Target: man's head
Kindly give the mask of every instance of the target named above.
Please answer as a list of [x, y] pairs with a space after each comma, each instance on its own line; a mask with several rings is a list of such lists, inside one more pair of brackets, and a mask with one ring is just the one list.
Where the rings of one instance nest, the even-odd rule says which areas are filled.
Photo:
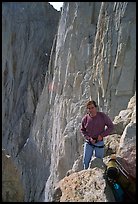
[[86, 105], [87, 109], [89, 105], [95, 105], [93, 106], [97, 107], [97, 105], [95, 101], [94, 100], [88, 101]]
[[97, 113], [97, 108], [96, 110], [97, 107], [96, 102], [92, 100], [93, 101], [88, 101], [86, 105], [86, 107], [88, 111], [88, 112], [92, 117], [96, 115]]

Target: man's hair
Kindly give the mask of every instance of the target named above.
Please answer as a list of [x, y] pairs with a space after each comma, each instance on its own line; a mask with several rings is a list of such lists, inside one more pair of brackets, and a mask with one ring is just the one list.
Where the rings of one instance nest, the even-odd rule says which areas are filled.
[[92, 101], [88, 101], [86, 104], [87, 109], [89, 105], [95, 105], [93, 106], [97, 107], [97, 105], [95, 101], [94, 100], [90, 100]]

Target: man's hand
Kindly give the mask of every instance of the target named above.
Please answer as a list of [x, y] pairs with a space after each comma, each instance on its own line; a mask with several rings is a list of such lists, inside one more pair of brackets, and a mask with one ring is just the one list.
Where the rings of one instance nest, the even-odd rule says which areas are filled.
[[103, 139], [103, 138], [100, 134], [98, 137], [98, 141], [102, 141]]
[[96, 140], [95, 140], [91, 138], [90, 137], [90, 142], [93, 144], [97, 143], [96, 142]]

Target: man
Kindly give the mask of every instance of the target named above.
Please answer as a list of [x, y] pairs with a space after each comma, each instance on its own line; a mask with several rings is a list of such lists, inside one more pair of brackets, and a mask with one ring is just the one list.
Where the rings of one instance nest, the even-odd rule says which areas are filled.
[[103, 159], [104, 155], [104, 143], [103, 138], [109, 135], [112, 131], [114, 127], [114, 126], [111, 120], [105, 113], [97, 111], [97, 106], [95, 101], [89, 101], [86, 105], [88, 112], [82, 119], [81, 128], [81, 132], [85, 139], [84, 148], [83, 163], [84, 169], [87, 169], [89, 166], [89, 164], [93, 155], [94, 149], [95, 151], [95, 157]]

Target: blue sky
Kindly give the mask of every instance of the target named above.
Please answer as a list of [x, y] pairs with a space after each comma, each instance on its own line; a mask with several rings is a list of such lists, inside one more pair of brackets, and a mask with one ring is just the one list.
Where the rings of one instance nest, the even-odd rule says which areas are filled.
[[56, 10], [60, 11], [60, 7], [64, 6], [63, 5], [63, 2], [48, 2], [53, 5], [53, 6]]

